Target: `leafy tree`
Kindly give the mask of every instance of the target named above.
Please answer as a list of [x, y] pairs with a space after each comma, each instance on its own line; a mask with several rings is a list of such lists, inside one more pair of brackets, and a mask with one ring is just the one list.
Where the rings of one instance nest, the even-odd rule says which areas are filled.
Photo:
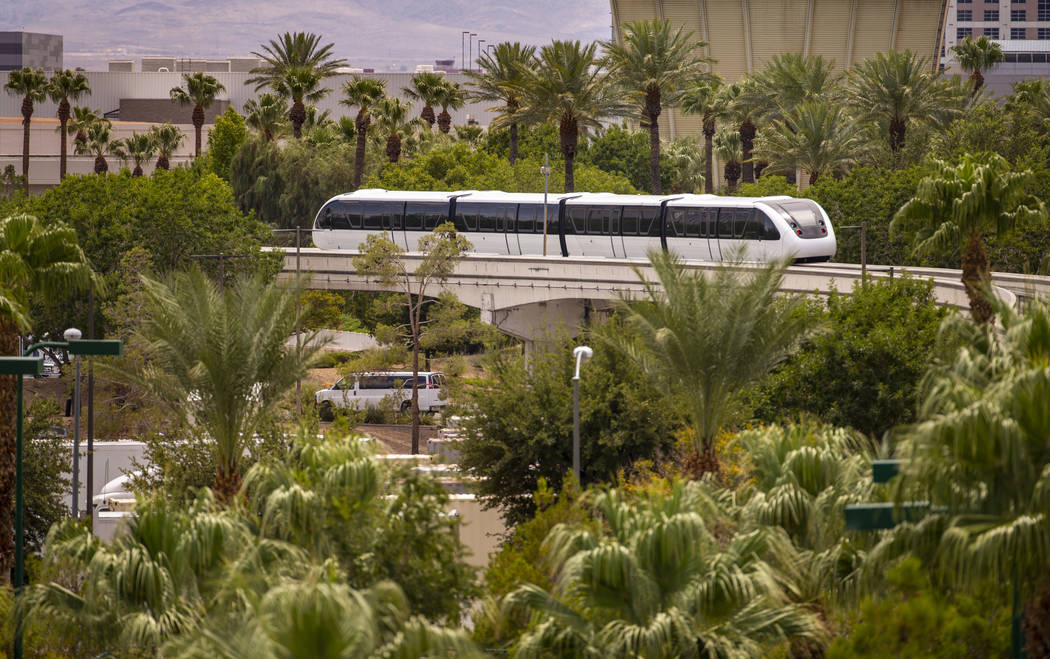
[[208, 155], [210, 168], [220, 177], [227, 181], [231, 180], [230, 164], [235, 154], [247, 137], [247, 131], [244, 118], [235, 111], [231, 106], [224, 113], [216, 118], [215, 124], [208, 137]]
[[469, 71], [465, 74], [471, 79], [473, 86], [467, 95], [474, 100], [503, 104], [487, 110], [497, 113], [490, 123], [490, 129], [507, 127], [509, 140], [508, 159], [512, 166], [516, 163], [518, 156], [518, 130], [521, 117], [521, 89], [527, 71], [531, 71], [537, 64], [534, 46], [522, 45], [517, 42], [501, 42], [492, 49], [482, 53], [477, 60], [478, 71]]
[[400, 156], [403, 137], [411, 133], [418, 123], [417, 119], [408, 119], [410, 106], [399, 99], [387, 97], [380, 100], [375, 106], [375, 111], [378, 129], [386, 136], [386, 155], [391, 163], [397, 163]]
[[441, 74], [433, 72], [421, 72], [412, 77], [411, 86], [402, 89], [402, 93], [411, 101], [417, 101], [423, 104], [420, 119], [426, 123], [428, 128], [432, 128], [436, 120], [433, 106], [439, 102], [439, 97], [446, 82]]
[[856, 161], [865, 148], [866, 140], [859, 127], [847, 114], [842, 107], [818, 100], [806, 100], [782, 114], [782, 119], [774, 119], [770, 125], [759, 133], [755, 146], [755, 157], [761, 160], [769, 160], [769, 172], [794, 172], [797, 166], [809, 174], [809, 185], [814, 184], [823, 173], [841, 173]]
[[95, 156], [94, 171], [97, 175], [107, 174], [109, 167], [105, 157], [111, 150], [111, 124], [107, 119], [89, 124], [85, 130], [86, 139], [83, 143], [75, 145], [75, 154], [90, 154]]
[[650, 151], [649, 160], [650, 192], [661, 195], [659, 119], [663, 105], [674, 106], [687, 86], [703, 76], [704, 70], [711, 60], [700, 53], [707, 43], [693, 39], [693, 34], [680, 27], [673, 31], [669, 20], [654, 20], [631, 21], [623, 26], [621, 40], [604, 42], [608, 72], [613, 82], [623, 88], [638, 106], [643, 124], [648, 126]]
[[129, 159], [135, 164], [132, 172], [132, 176], [138, 177], [143, 175], [142, 165], [149, 162], [156, 151], [156, 144], [151, 133], [134, 133], [131, 137], [115, 141], [110, 146], [111, 152], [126, 163]]
[[954, 247], [965, 239], [966, 245], [962, 265], [962, 280], [966, 288], [972, 314], [978, 322], [988, 322], [992, 316], [992, 308], [982, 289], [989, 280], [989, 265], [981, 237], [981, 233], [993, 229], [1002, 235], [1020, 221], [1046, 221], [1046, 211], [1043, 203], [1025, 190], [1032, 178], [1031, 171], [1011, 172], [1008, 162], [996, 154], [963, 155], [958, 165], [934, 160], [934, 174], [920, 181], [916, 195], [899, 210], [889, 229], [916, 235], [916, 251], [924, 252]]
[[384, 285], [396, 285], [399, 292], [404, 294], [404, 305], [408, 313], [408, 321], [403, 329], [404, 336], [410, 341], [412, 352], [412, 391], [411, 402], [412, 424], [412, 454], [419, 453], [419, 430], [420, 420], [418, 384], [420, 342], [423, 331], [423, 309], [428, 304], [427, 295], [432, 286], [440, 286], [453, 272], [457, 263], [463, 254], [471, 249], [470, 241], [457, 233], [451, 223], [445, 223], [435, 228], [433, 232], [419, 239], [418, 251], [423, 257], [414, 270], [410, 270], [402, 257], [405, 251], [381, 234], [370, 234], [360, 248], [361, 255], [354, 258], [354, 265], [359, 273], [375, 277]]
[[619, 94], [606, 82], [603, 69], [596, 55], [597, 43], [583, 45], [578, 41], [555, 41], [541, 49], [537, 69], [526, 73], [522, 87], [523, 103], [523, 115], [528, 121], [557, 123], [564, 166], [564, 189], [566, 193], [574, 191], [574, 165], [581, 128], [599, 128], [601, 118], [624, 113], [627, 107]]
[[136, 337], [147, 357], [142, 370], [129, 379], [143, 388], [172, 415], [211, 438], [216, 466], [215, 489], [222, 502], [230, 501], [240, 486], [242, 457], [256, 430], [274, 412], [279, 402], [306, 370], [318, 348], [310, 343], [297, 350], [287, 347], [286, 340], [300, 324], [295, 305], [298, 287], [281, 287], [266, 284], [260, 276], [239, 278], [232, 287], [222, 290], [199, 270], [177, 275], [170, 286], [144, 278], [147, 315]]
[[195, 130], [195, 156], [199, 157], [201, 153], [202, 135], [202, 129], [205, 118], [205, 110], [213, 104], [219, 94], [225, 91], [225, 87], [212, 76], [198, 72], [190, 74], [183, 74], [183, 86], [172, 88], [170, 92], [171, 99], [181, 105], [193, 105], [192, 120]]
[[970, 81], [972, 85], [971, 96], [976, 96], [984, 82], [983, 71], [987, 70], [999, 62], [1003, 61], [1005, 57], [1000, 45], [991, 40], [986, 36], [982, 36], [975, 40], [972, 36], [968, 36], [951, 49], [963, 69], [970, 72]]
[[[919, 422], [905, 429], [896, 450], [902, 461], [901, 473], [892, 484], [894, 502], [921, 500], [930, 501], [930, 512], [920, 521], [898, 525], [872, 552], [869, 569], [878, 570], [901, 553], [910, 550], [936, 569], [934, 576], [969, 591], [983, 583], [1014, 584], [1025, 598], [1048, 582], [1034, 582], [1031, 577], [1045, 574], [1050, 558], [1050, 447], [1046, 442], [1050, 421], [1044, 402], [1050, 394], [1050, 308], [1042, 301], [1034, 301], [1023, 315], [996, 301], [999, 324], [973, 322], [957, 313], [944, 322], [937, 363], [930, 369], [920, 392]], [[1034, 607], [1028, 613], [1035, 620], [1042, 613]], [[1045, 617], [1029, 629], [1045, 627]]]
[[[621, 126], [612, 126], [590, 141], [586, 159], [593, 165], [607, 172], [621, 174], [629, 179], [633, 187], [643, 191], [648, 187], [650, 172], [650, 147], [648, 137], [643, 131], [633, 131]], [[664, 156], [664, 162], [661, 166], [662, 186], [669, 186], [675, 173], [668, 159]]]
[[25, 518], [25, 549], [31, 553], [38, 553], [43, 550], [45, 538], [52, 525], [64, 519], [68, 513], [66, 501], [69, 490], [69, 481], [66, 476], [70, 470], [70, 461], [65, 442], [50, 430], [59, 423], [60, 406], [53, 401], [41, 398], [33, 402], [27, 409], [24, 430], [24, 454], [23, 463], [25, 490], [24, 512]]
[[[67, 294], [71, 290], [82, 290], [94, 284], [94, 277], [84, 253], [78, 245], [75, 231], [65, 226], [46, 226], [31, 215], [17, 215], [0, 220], [0, 330], [0, 355], [17, 355], [21, 330], [29, 330], [28, 306], [31, 297], [52, 298]], [[1, 378], [0, 383], [0, 453], [3, 457], [0, 467], [0, 574], [7, 574], [13, 559], [13, 520], [15, 457], [16, 384], [13, 378]]]
[[448, 110], [450, 109], [457, 110], [463, 107], [466, 100], [466, 94], [459, 84], [453, 81], [443, 80], [435, 100], [437, 104], [441, 107], [441, 112], [436, 119], [441, 133], [448, 134], [451, 128], [451, 116]]
[[726, 117], [728, 109], [726, 96], [719, 92], [722, 84], [720, 77], [714, 76], [708, 80], [702, 81], [686, 91], [681, 100], [682, 111], [686, 114], [696, 114], [702, 116], [702, 130], [705, 142], [705, 160], [704, 171], [706, 175], [704, 187], [704, 192], [711, 195], [714, 191], [713, 139], [716, 133], [718, 120]]
[[150, 132], [156, 144], [158, 153], [156, 170], [168, 170], [170, 159], [173, 154], [179, 147], [185, 138], [185, 136], [178, 128], [171, 124], [166, 123], [159, 126], [151, 126]]
[[354, 189], [360, 188], [365, 164], [367, 136], [371, 121], [371, 110], [379, 101], [385, 97], [385, 80], [373, 78], [364, 78], [355, 75], [343, 85], [343, 91], [346, 97], [339, 102], [351, 108], [357, 107], [358, 111], [355, 118], [356, 144], [354, 159], [355, 164], [353, 182]]
[[52, 101], [58, 103], [57, 114], [60, 124], [59, 129], [61, 137], [60, 152], [60, 180], [66, 176], [67, 166], [67, 152], [68, 148], [67, 129], [71, 114], [70, 101], [75, 102], [85, 95], [90, 95], [91, 91], [87, 79], [84, 74], [66, 69], [54, 73], [48, 84], [47, 94]]
[[674, 253], [654, 252], [649, 256], [658, 281], [644, 281], [645, 297], [635, 302], [624, 300], [619, 305], [627, 315], [627, 331], [603, 333], [602, 339], [636, 365], [653, 384], [669, 396], [682, 396], [695, 438], [692, 455], [688, 459], [688, 470], [697, 475], [721, 470], [715, 441], [741, 391], [788, 356], [812, 321], [802, 298], [776, 299], [786, 265], [777, 263], [745, 270], [723, 267], [709, 279], [701, 272], [687, 272]]
[[47, 98], [48, 82], [43, 70], [26, 66], [10, 73], [4, 88], [9, 94], [22, 97], [21, 109], [23, 128], [22, 174], [25, 195], [29, 193], [30, 125], [35, 103], [42, 102]]
[[818, 639], [823, 635], [814, 615], [789, 602], [771, 564], [791, 551], [791, 545], [778, 530], [767, 528], [717, 538], [714, 532], [719, 519], [709, 511], [716, 506], [697, 483], [675, 482], [667, 493], [653, 493], [633, 501], [616, 490], [596, 494], [593, 499], [598, 526], [557, 526], [547, 538], [556, 575], [554, 586], [548, 589], [525, 583], [505, 598], [504, 609], [530, 611], [534, 621], [515, 644], [515, 657], [564, 656], [762, 656], [786, 640]]
[[915, 420], [919, 382], [929, 365], [940, 323], [946, 314], [933, 297], [932, 282], [914, 279], [906, 275], [891, 280], [874, 280], [857, 283], [850, 294], [830, 293], [822, 331], [812, 336], [758, 387], [756, 417], [771, 422], [797, 411], [815, 415], [830, 425], [851, 427], [877, 440], [892, 427]]
[[[565, 337], [551, 342], [548, 350], [525, 357], [501, 353], [491, 356], [485, 366], [488, 382], [467, 391], [467, 399], [477, 412], [464, 422], [464, 440], [459, 464], [481, 478], [477, 491], [498, 507], [509, 524], [519, 524], [533, 517], [537, 503], [529, 496], [543, 479], [555, 490], [561, 490], [572, 465], [572, 348], [577, 342]], [[682, 422], [676, 406], [661, 395], [632, 364], [604, 345], [596, 345], [594, 357], [587, 362], [580, 386], [581, 479], [584, 484], [609, 481], [637, 460], [654, 459], [671, 448], [673, 434]], [[623, 324], [615, 321], [610, 331], [624, 331]], [[590, 332], [584, 338], [596, 338]]]
[[305, 330], [332, 329], [338, 328], [342, 320], [344, 301], [342, 297], [330, 291], [322, 290], [311, 290], [304, 293], [302, 297], [302, 303], [305, 310], [301, 322], [301, 328]]
[[243, 109], [245, 114], [245, 122], [247, 126], [259, 132], [267, 142], [272, 141], [284, 128], [284, 122], [289, 111], [286, 100], [273, 93], [262, 93], [258, 99], [250, 99], [246, 101]]
[[903, 148], [910, 128], [929, 125], [941, 130], [962, 113], [963, 99], [955, 97], [953, 86], [941, 80], [936, 72], [932, 71], [927, 58], [919, 56], [909, 51], [890, 51], [884, 54], [880, 52], [856, 65], [850, 70], [847, 94], [848, 102], [859, 118], [875, 122], [881, 134], [886, 135], [892, 153], [899, 154]]

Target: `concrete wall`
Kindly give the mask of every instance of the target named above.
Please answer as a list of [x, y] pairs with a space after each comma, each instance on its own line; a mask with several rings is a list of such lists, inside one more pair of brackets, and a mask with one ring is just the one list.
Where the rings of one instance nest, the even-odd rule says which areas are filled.
[[[131, 98], [122, 98], [119, 102], [119, 114], [121, 121], [160, 123], [191, 123], [186, 120], [192, 116], [193, 106], [182, 105], [168, 98], [149, 99]], [[229, 106], [229, 100], [218, 100], [205, 110], [205, 124], [214, 124], [216, 117], [224, 113]]]

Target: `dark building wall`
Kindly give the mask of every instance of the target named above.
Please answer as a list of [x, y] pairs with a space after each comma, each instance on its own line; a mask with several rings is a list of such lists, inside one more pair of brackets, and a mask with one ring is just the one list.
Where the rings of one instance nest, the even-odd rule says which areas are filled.
[[[190, 124], [193, 107], [181, 105], [168, 99], [120, 99], [119, 120], [126, 121], [157, 122], [157, 123], [170, 122], [176, 124]], [[229, 105], [229, 100], [217, 100], [205, 112], [205, 124], [213, 124], [216, 117], [224, 112]]]
[[47, 71], [55, 71], [63, 68], [63, 36], [25, 32], [0, 32], [0, 70], [16, 70], [26, 66], [41, 68]]

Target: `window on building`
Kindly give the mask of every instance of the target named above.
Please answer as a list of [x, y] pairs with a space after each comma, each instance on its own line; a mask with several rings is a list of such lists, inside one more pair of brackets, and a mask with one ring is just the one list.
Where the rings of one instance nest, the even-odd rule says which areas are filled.
[[999, 28], [991, 28], [985, 27], [987, 28], [983, 28], [983, 36], [989, 37], [991, 39], [999, 39]]
[[1045, 28], [1039, 27], [1041, 28], [1037, 28], [1037, 39], [1042, 40], [1050, 40], [1050, 28]]
[[973, 29], [968, 27], [964, 28], [957, 28], [957, 40], [960, 41], [973, 34]]
[[972, 4], [972, 0], [958, 0], [957, 4]]
[[1026, 9], [1011, 9], [1011, 21], [1026, 21]]
[[970, 9], [957, 9], [957, 21], [973, 21], [973, 11]]
[[999, 10], [985, 10], [983, 13], [983, 21], [996, 22], [999, 20]]
[[1026, 32], [1025, 28], [1010, 28], [1010, 40], [1024, 40], [1026, 37]]
[[1037, 20], [1042, 21], [1050, 21], [1050, 0], [1038, 0], [1037, 5]]

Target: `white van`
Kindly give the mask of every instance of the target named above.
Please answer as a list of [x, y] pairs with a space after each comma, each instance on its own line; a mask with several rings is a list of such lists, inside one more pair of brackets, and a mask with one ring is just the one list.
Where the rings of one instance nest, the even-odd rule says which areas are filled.
[[[344, 408], [361, 409], [369, 407], [378, 407], [383, 399], [389, 397], [402, 411], [411, 407], [412, 385], [412, 372], [406, 370], [400, 372], [381, 372], [350, 375], [339, 380], [331, 388], [320, 390], [315, 394], [315, 401], [322, 418], [330, 417], [334, 408]], [[445, 380], [444, 374], [435, 372], [419, 372], [418, 377], [419, 409], [426, 411], [434, 411], [448, 404], [443, 391]]]

